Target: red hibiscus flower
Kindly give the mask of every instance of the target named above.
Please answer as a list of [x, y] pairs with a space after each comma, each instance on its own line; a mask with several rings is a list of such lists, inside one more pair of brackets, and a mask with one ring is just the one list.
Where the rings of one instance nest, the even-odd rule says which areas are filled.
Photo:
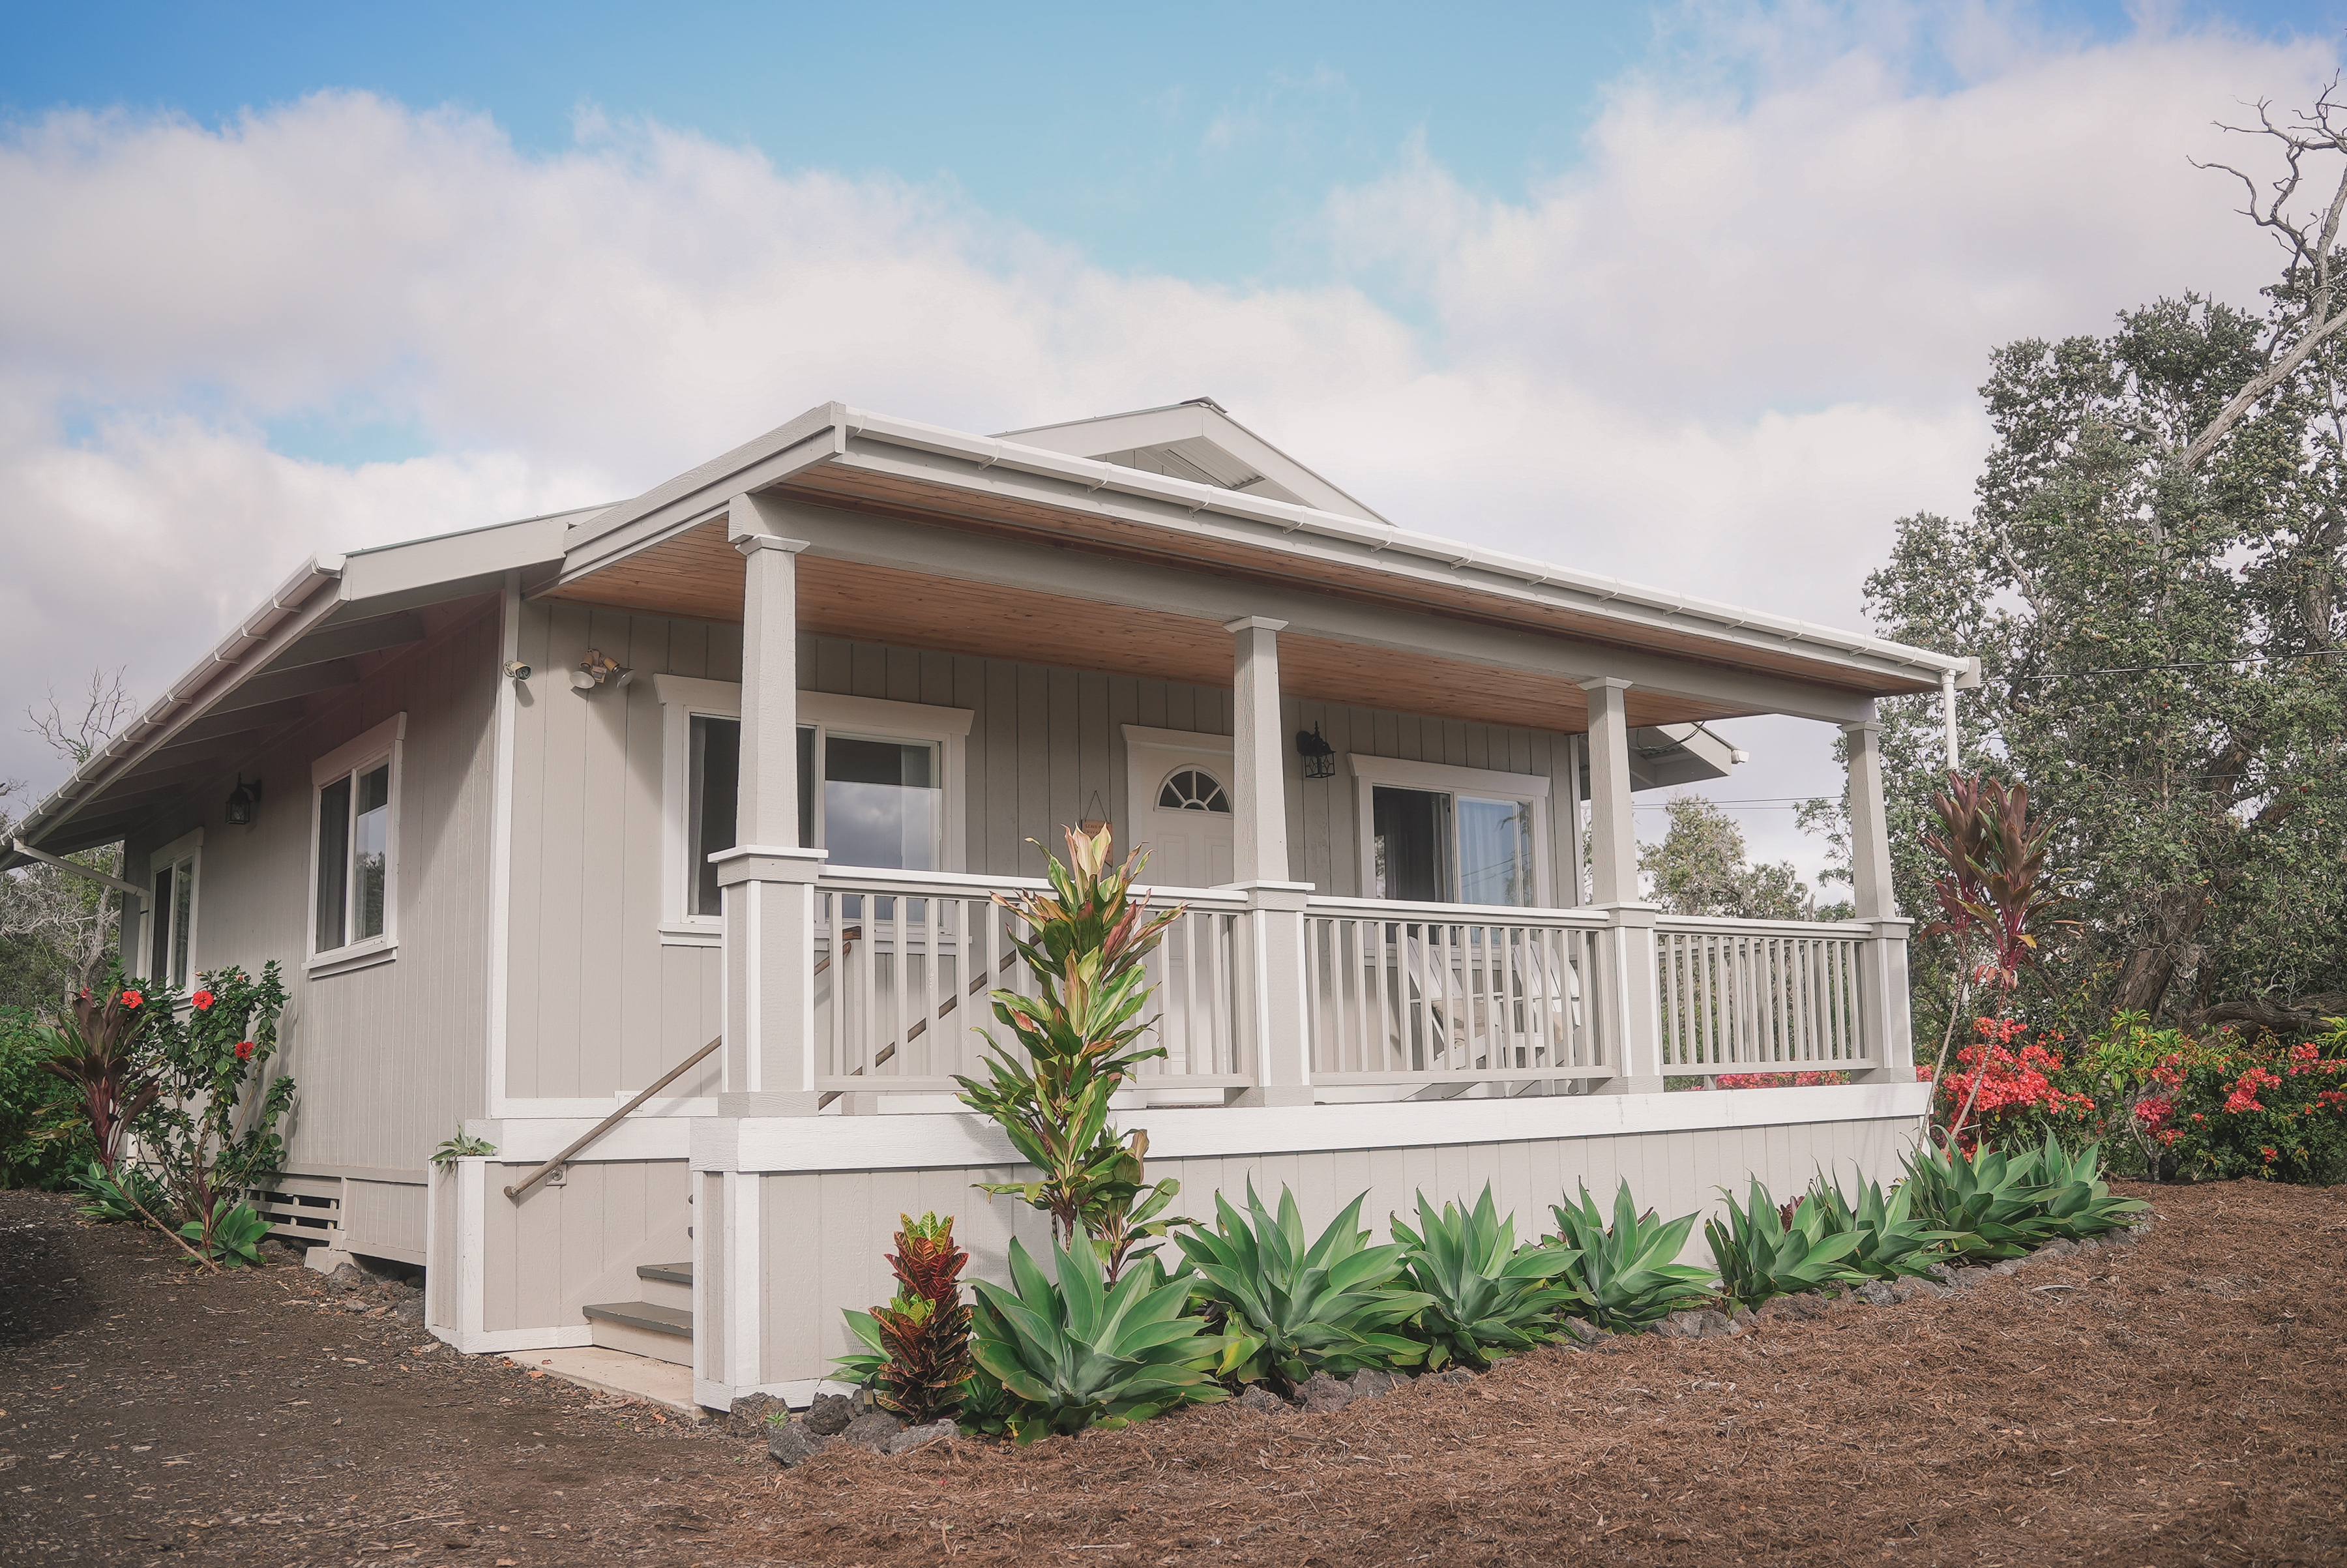
[[249, 1040], [241, 1041], [235, 1046], [235, 1054], [240, 1061], [249, 1060], [253, 1054], [256, 1048], [254, 1042]]
[[121, 993], [121, 1002], [127, 1009], [136, 1009], [143, 1004], [143, 994], [137, 990], [127, 989]]
[[199, 989], [190, 996], [190, 1005], [198, 1011], [207, 1010], [213, 1005], [215, 999], [214, 994], [208, 989]]

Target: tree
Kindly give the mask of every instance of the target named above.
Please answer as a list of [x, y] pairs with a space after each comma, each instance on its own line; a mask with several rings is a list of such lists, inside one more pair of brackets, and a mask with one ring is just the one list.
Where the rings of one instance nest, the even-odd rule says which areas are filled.
[[[121, 899], [99, 883], [36, 862], [0, 874], [0, 1003], [48, 1005], [61, 995], [91, 988], [115, 945]], [[28, 710], [29, 731], [42, 737], [61, 758], [77, 768], [102, 747], [134, 709], [117, 671], [94, 671], [77, 713], [69, 714], [52, 692], [46, 711]], [[119, 847], [108, 845], [66, 857], [103, 876], [119, 875]], [[0, 780], [0, 846], [12, 839], [17, 823], [9, 804], [25, 792], [21, 782]]]
[[1814, 904], [1791, 863], [1748, 865], [1743, 832], [1725, 811], [1706, 798], [1685, 794], [1668, 802], [1669, 826], [1661, 843], [1640, 847], [1639, 869], [1653, 899], [1673, 914], [1750, 918], [1801, 919], [1815, 915]]
[[[2289, 1027], [2347, 1004], [2347, 299], [2338, 292], [2338, 225], [2347, 207], [2347, 135], [2333, 86], [2311, 110], [2279, 125], [2266, 104], [2248, 134], [2278, 159], [2279, 176], [2251, 189], [2250, 218], [2281, 240], [2285, 263], [2260, 313], [2188, 295], [2121, 313], [2110, 336], [2022, 341], [1995, 351], [1983, 393], [1995, 440], [1968, 520], [1921, 514], [1900, 520], [1891, 560], [1867, 581], [1869, 614], [1889, 636], [1981, 655], [1985, 684], [1963, 705], [1965, 765], [2027, 785], [2055, 827], [2052, 862], [2077, 869], [2069, 892], [2080, 931], [2049, 967], [2039, 1009], [2147, 1012], [2197, 1024], [2234, 1019]], [[1931, 908], [1923, 833], [1946, 765], [1933, 699], [1884, 704], [1894, 861], [1903, 907]], [[2325, 158], [2339, 162], [2337, 189], [2307, 210], [2306, 173]], [[1919, 1002], [1946, 988], [1919, 973]]]

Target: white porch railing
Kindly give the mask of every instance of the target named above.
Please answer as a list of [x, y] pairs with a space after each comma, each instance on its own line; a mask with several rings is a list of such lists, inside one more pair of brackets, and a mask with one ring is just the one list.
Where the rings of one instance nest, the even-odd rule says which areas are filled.
[[[1049, 889], [1040, 880], [852, 868], [821, 876], [815, 889], [817, 953], [830, 959], [815, 978], [815, 1023], [820, 1047], [818, 1087], [825, 1092], [953, 1092], [956, 1074], [983, 1077], [984, 1040], [975, 1030], [996, 1027], [986, 995], [997, 988], [1032, 994], [1035, 980], [1009, 939], [1018, 922], [992, 900], [996, 893]], [[1243, 896], [1211, 889], [1144, 888], [1153, 907], [1186, 907], [1146, 961], [1157, 1027], [1152, 1042], [1163, 1045], [1168, 1055], [1143, 1063], [1139, 1087], [1222, 1089], [1246, 1084], [1234, 927], [1246, 906]]]
[[1858, 1070], [1873, 1063], [1861, 1000], [1860, 967], [1863, 946], [1875, 934], [1868, 924], [1753, 921], [1665, 916], [1657, 918], [1662, 1070], [1671, 1075]]
[[1597, 976], [1604, 914], [1573, 910], [1522, 910], [1477, 906], [1407, 905], [1380, 900], [1315, 898], [1305, 914], [1312, 1081], [1315, 1086], [1511, 1083], [1614, 1076]]

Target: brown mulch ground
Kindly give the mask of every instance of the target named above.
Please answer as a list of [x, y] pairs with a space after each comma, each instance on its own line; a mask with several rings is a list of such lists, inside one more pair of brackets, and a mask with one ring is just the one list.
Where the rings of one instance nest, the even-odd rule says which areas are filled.
[[652, 1419], [499, 1362], [412, 1353], [415, 1331], [322, 1307], [318, 1277], [292, 1268], [194, 1282], [146, 1237], [77, 1223], [54, 1197], [0, 1195], [0, 1563], [914, 1564], [953, 1559], [1129, 1564], [1427, 1563], [2312, 1563], [2347, 1561], [2347, 1192], [2239, 1184], [2146, 1190], [2166, 1219], [2135, 1248], [2035, 1264], [1955, 1297], [1876, 1308], [1850, 1304], [1729, 1340], [1624, 1342], [1617, 1355], [1538, 1351], [1466, 1386], [1425, 1383], [1326, 1416], [1265, 1416], [1225, 1405], [1020, 1451], [956, 1440], [897, 1460], [835, 1451], [782, 1474], [745, 1440]]

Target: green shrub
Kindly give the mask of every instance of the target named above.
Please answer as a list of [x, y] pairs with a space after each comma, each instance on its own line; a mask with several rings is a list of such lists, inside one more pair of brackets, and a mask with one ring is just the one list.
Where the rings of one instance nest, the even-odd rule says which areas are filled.
[[1887, 1198], [1879, 1184], [1868, 1183], [1854, 1204], [1841, 1191], [1838, 1180], [1829, 1184], [1821, 1177], [1813, 1182], [1809, 1198], [1825, 1233], [1848, 1233], [1859, 1238], [1848, 1259], [1850, 1267], [1870, 1278], [1885, 1279], [1925, 1275], [1938, 1260], [1939, 1243], [1952, 1238], [1951, 1233], [1932, 1230], [1911, 1216], [1912, 1184], [1896, 1184]]
[[228, 1267], [259, 1266], [262, 1261], [258, 1248], [269, 1233], [269, 1222], [248, 1205], [240, 1202], [226, 1205], [209, 1221], [190, 1220], [179, 1226], [179, 1235], [214, 1262]]
[[1751, 1308], [1774, 1296], [1804, 1293], [1829, 1284], [1860, 1280], [1867, 1277], [1849, 1262], [1861, 1240], [1856, 1230], [1829, 1231], [1821, 1206], [1810, 1196], [1798, 1201], [1788, 1224], [1763, 1183], [1752, 1176], [1747, 1204], [1739, 1207], [1732, 1193], [1721, 1188], [1728, 1222], [1706, 1221], [1706, 1237], [1718, 1271], [1721, 1294], [1733, 1305]]
[[1406, 1245], [1405, 1277], [1427, 1299], [1413, 1323], [1427, 1343], [1426, 1364], [1430, 1370], [1453, 1361], [1481, 1368], [1499, 1356], [1530, 1348], [1555, 1337], [1563, 1315], [1586, 1299], [1565, 1276], [1577, 1254], [1560, 1244], [1516, 1245], [1512, 1218], [1500, 1220], [1489, 1183], [1471, 1210], [1446, 1203], [1438, 1213], [1421, 1193], [1416, 1197], [1419, 1225], [1414, 1230], [1394, 1216], [1391, 1232]]
[[1678, 1264], [1697, 1216], [1692, 1214], [1659, 1223], [1652, 1210], [1637, 1214], [1625, 1179], [1618, 1186], [1612, 1227], [1608, 1227], [1583, 1184], [1578, 1206], [1569, 1203], [1552, 1205], [1563, 1244], [1579, 1254], [1566, 1277], [1583, 1295], [1590, 1320], [1610, 1331], [1635, 1331], [1676, 1311], [1701, 1305], [1712, 1293], [1712, 1275], [1701, 1266]]
[[1357, 1197], [1308, 1245], [1293, 1194], [1283, 1187], [1276, 1218], [1265, 1210], [1250, 1179], [1245, 1217], [1216, 1194], [1217, 1225], [1212, 1231], [1201, 1226], [1176, 1236], [1192, 1294], [1230, 1333], [1245, 1337], [1254, 1346], [1233, 1371], [1238, 1381], [1269, 1380], [1288, 1390], [1318, 1370], [1341, 1378], [1365, 1367], [1413, 1366], [1424, 1358], [1426, 1347], [1390, 1329], [1433, 1302], [1432, 1296], [1393, 1286], [1409, 1250], [1402, 1244], [1372, 1246], [1358, 1221], [1364, 1194]]
[[36, 1031], [35, 1015], [22, 1008], [0, 1008], [0, 1187], [64, 1188], [74, 1184], [76, 1173], [94, 1156], [85, 1118], [69, 1086], [40, 1065], [52, 1050], [45, 1036]]
[[974, 1358], [1004, 1389], [1001, 1428], [1021, 1444], [1055, 1433], [1069, 1434], [1092, 1425], [1112, 1429], [1150, 1418], [1181, 1403], [1220, 1401], [1229, 1396], [1214, 1380], [1245, 1353], [1243, 1344], [1211, 1333], [1204, 1318], [1186, 1314], [1190, 1286], [1185, 1280], [1168, 1281], [1153, 1258], [1143, 1258], [1112, 1286], [1105, 1282], [1097, 1249], [1081, 1236], [1071, 1247], [1051, 1246], [1056, 1281], [1047, 1276], [1015, 1238], [1010, 1247], [1010, 1288], [974, 1281]]

